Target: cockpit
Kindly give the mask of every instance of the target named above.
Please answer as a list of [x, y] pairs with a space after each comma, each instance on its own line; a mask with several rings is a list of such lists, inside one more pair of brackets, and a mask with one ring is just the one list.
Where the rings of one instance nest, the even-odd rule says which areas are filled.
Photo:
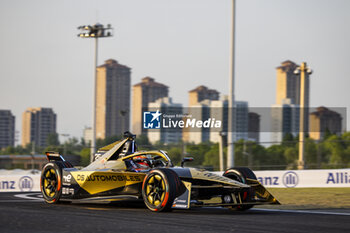
[[95, 155], [95, 161], [87, 167], [85, 168], [86, 170], [95, 169], [124, 169], [123, 168], [129, 171], [146, 171], [156, 167], [160, 167], [173, 166], [171, 160], [164, 151], [137, 151], [137, 146], [135, 140], [136, 136], [128, 132], [124, 134], [125, 139], [123, 141], [119, 141], [106, 146], [100, 149]]

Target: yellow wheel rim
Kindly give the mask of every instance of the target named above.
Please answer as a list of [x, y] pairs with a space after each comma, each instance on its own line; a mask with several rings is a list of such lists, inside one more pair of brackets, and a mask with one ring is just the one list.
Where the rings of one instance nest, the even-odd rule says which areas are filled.
[[52, 168], [49, 169], [44, 172], [43, 191], [44, 191], [46, 196], [51, 197], [52, 197], [55, 195], [57, 188], [57, 176], [55, 170]]
[[149, 178], [149, 179], [146, 185], [146, 196], [147, 200], [151, 205], [156, 206], [160, 205], [164, 200], [166, 192], [166, 187], [164, 179], [160, 176], [160, 175], [156, 174]]

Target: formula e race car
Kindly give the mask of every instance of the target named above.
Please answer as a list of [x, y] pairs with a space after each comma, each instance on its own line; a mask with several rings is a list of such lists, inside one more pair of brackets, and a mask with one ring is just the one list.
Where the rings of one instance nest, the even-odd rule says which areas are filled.
[[280, 204], [277, 200], [261, 185], [254, 174], [250, 169], [241, 167], [228, 169], [221, 175], [204, 170], [183, 167], [184, 163], [193, 159], [188, 157], [184, 158], [180, 167], [175, 167], [165, 151], [138, 151], [135, 142], [135, 136], [128, 132], [124, 134], [125, 139], [111, 144], [98, 150], [92, 163], [81, 169], [75, 168], [58, 153], [48, 151], [46, 154], [49, 161], [42, 169], [40, 185], [43, 196], [47, 203], [71, 202], [75, 200], [96, 201], [143, 200], [146, 206], [152, 211], [169, 211], [173, 208], [187, 209], [191, 207], [214, 206], [227, 207], [238, 210], [246, 210], [258, 204]]

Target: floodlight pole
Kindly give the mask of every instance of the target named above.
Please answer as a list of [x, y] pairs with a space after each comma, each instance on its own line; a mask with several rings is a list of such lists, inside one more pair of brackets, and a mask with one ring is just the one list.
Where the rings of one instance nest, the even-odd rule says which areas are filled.
[[219, 144], [219, 167], [220, 171], [224, 171], [224, 139], [227, 134], [224, 132], [220, 131], [219, 133], [220, 137]]
[[95, 67], [94, 84], [93, 88], [94, 88], [93, 107], [92, 134], [91, 144], [90, 155], [90, 162], [92, 162], [94, 161], [94, 157], [96, 150], [96, 118], [97, 94], [97, 78], [98, 54], [98, 37], [96, 37], [95, 40]]
[[294, 72], [296, 75], [300, 74], [300, 105], [299, 109], [300, 109], [299, 115], [300, 113], [299, 124], [299, 152], [298, 169], [302, 171], [305, 167], [304, 149], [305, 141], [305, 130], [309, 130], [305, 128], [305, 118], [309, 116], [305, 116], [306, 114], [305, 108], [309, 106], [306, 106], [305, 90], [306, 86], [306, 75], [308, 75], [312, 74], [312, 70], [308, 67], [307, 66], [306, 62], [302, 62], [301, 66], [297, 68]]
[[78, 29], [82, 31], [78, 36], [78, 37], [85, 38], [95, 38], [95, 58], [94, 56], [95, 64], [94, 86], [93, 106], [93, 110], [92, 129], [92, 134], [90, 152], [90, 162], [93, 162], [95, 153], [96, 151], [96, 108], [97, 88], [96, 83], [97, 85], [97, 77], [98, 55], [98, 38], [101, 37], [111, 37], [113, 28], [112, 29], [110, 24], [106, 27], [105, 27], [101, 24], [94, 24], [96, 25], [79, 26]]
[[234, 89], [234, 85], [235, 63], [235, 0], [232, 0], [232, 19], [231, 23], [232, 23], [231, 40], [230, 53], [231, 51], [230, 62], [229, 95], [229, 101], [228, 122], [228, 143], [227, 164], [227, 168], [235, 167], [234, 166], [234, 144], [235, 122], [235, 112], [234, 108], [235, 106]]

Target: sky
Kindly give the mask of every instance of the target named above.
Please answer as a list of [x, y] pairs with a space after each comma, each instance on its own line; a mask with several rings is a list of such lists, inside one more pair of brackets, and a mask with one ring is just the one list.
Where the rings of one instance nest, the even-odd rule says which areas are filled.
[[[59, 134], [69, 134], [73, 137], [82, 137], [84, 126], [91, 126], [94, 72], [94, 40], [78, 38], [77, 26], [98, 23], [113, 25], [114, 37], [100, 39], [98, 60], [100, 65], [111, 58], [132, 69], [132, 85], [140, 82], [141, 78], [148, 76], [169, 86], [170, 94], [174, 102], [188, 106], [188, 91], [200, 85], [204, 85], [217, 90], [224, 95], [228, 95], [230, 56], [231, 0], [59, 0], [0, 0], [0, 7], [0, 109], [9, 109], [16, 117], [16, 128], [20, 144], [21, 122], [22, 113], [29, 107], [51, 107], [57, 115], [57, 130]], [[297, 63], [306, 62], [314, 71], [310, 79], [310, 106], [344, 107], [350, 110], [350, 71], [348, 64], [350, 60], [350, 1], [344, 0], [236, 0], [236, 44], [235, 95], [237, 100], [248, 101], [250, 107], [269, 107], [275, 103], [276, 83], [276, 67], [286, 59]]]

